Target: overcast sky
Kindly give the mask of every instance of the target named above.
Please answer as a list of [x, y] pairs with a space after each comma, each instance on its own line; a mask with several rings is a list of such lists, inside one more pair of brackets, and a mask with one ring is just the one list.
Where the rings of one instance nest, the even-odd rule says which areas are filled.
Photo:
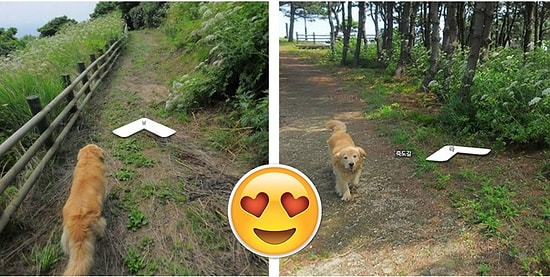
[[89, 15], [94, 11], [97, 1], [54, 2], [40, 1], [36, 2], [18, 1], [12, 1], [8, 2], [0, 0], [0, 28], [16, 27], [18, 31], [16, 36], [21, 37], [28, 34], [36, 36], [39, 34], [37, 30], [51, 20], [56, 17], [66, 16], [79, 22], [85, 21], [89, 19]]

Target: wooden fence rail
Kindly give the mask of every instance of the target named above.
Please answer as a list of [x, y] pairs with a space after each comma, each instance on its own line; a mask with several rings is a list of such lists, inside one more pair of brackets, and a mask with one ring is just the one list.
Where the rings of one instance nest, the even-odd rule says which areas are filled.
[[[5, 208], [0, 207], [0, 233], [1, 233], [34, 184], [39, 177], [46, 165], [54, 155], [76, 121], [80, 113], [104, 78], [108, 74], [118, 58], [126, 40], [125, 36], [117, 41], [111, 41], [107, 51], [96, 59], [94, 55], [90, 55], [91, 64], [86, 68], [83, 63], [77, 63], [80, 73], [71, 83], [68, 75], [61, 76], [65, 89], [42, 109], [38, 97], [34, 96], [27, 97], [30, 106], [36, 108], [31, 108], [34, 116], [0, 145], [0, 159], [26, 136], [32, 130], [36, 127], [40, 129], [41, 134], [19, 159], [0, 180], [0, 196], [11, 183], [12, 184], [18, 175], [42, 147], [46, 146], [48, 150], [17, 192], [15, 196]], [[52, 122], [48, 125], [47, 120], [48, 114], [63, 101], [67, 104]], [[64, 127], [55, 139], [54, 131], [68, 119]], [[83, 83], [75, 94], [75, 92], [79, 83]], [[83, 96], [82, 102], [78, 103]]]
[[[310, 34], [300, 34], [296, 32], [295, 42], [298, 47], [314, 48], [329, 47], [331, 36], [329, 35], [319, 35], [314, 33]], [[366, 39], [369, 41], [374, 41], [376, 35], [366, 34]], [[356, 39], [356, 35], [352, 35], [352, 39]], [[339, 36], [335, 39], [339, 40], [342, 38]]]

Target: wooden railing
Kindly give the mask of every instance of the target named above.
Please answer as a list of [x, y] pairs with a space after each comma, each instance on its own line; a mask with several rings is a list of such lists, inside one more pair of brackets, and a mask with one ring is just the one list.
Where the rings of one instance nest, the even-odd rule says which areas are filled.
[[[311, 48], [321, 48], [330, 46], [330, 39], [331, 39], [330, 35], [318, 35], [314, 33], [310, 34], [300, 34], [296, 32], [295, 42], [298, 47]], [[367, 34], [366, 37], [368, 41], [374, 41], [376, 35]], [[355, 40], [357, 36], [352, 34], [352, 38]], [[335, 39], [339, 40], [342, 38], [339, 36]]]
[[309, 34], [302, 34], [296, 33], [296, 39], [295, 37], [296, 44], [313, 44], [328, 45], [330, 42], [330, 35], [316, 35], [315, 33]]
[[[47, 164], [54, 155], [76, 121], [83, 108], [93, 95], [100, 83], [109, 72], [120, 55], [126, 40], [125, 36], [117, 41], [113, 41], [108, 45], [107, 50], [96, 59], [95, 54], [90, 54], [90, 64], [87, 68], [83, 62], [77, 64], [80, 74], [71, 82], [69, 75], [61, 76], [65, 89], [49, 103], [43, 109], [37, 96], [27, 96], [27, 101], [34, 116], [0, 145], [0, 160], [30, 132], [36, 128], [40, 130], [40, 135], [11, 168], [0, 178], [0, 197], [9, 185], [13, 185], [15, 179], [42, 147], [46, 147], [47, 151], [19, 189], [14, 197], [5, 208], [0, 206], [0, 234], [5, 227], [27, 195]], [[62, 110], [51, 123], [46, 122], [48, 117], [61, 103], [66, 104]], [[54, 131], [61, 125], [65, 125], [55, 138]]]

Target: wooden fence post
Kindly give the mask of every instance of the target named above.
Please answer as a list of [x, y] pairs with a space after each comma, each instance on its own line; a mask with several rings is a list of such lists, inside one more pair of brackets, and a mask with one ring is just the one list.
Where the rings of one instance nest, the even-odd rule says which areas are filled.
[[317, 43], [316, 42], [316, 39], [314, 31], [313, 33], [313, 44]]
[[[71, 83], [70, 76], [67, 74], [61, 76], [62, 78], [62, 83], [64, 88], [67, 88]], [[74, 90], [71, 90], [67, 95], [66, 99], [67, 103], [70, 103], [74, 98]], [[77, 108], [77, 106], [76, 104], [71, 108], [70, 113], [72, 113], [76, 112]]]
[[[42, 110], [42, 106], [39, 97], [36, 95], [33, 95], [26, 97], [27, 102], [33, 115], [33, 116], [40, 112]], [[39, 129], [40, 133], [43, 133], [49, 126], [49, 122], [48, 124], [47, 118], [42, 119], [37, 125], [38, 130]], [[53, 144], [53, 139], [51, 136], [46, 140], [46, 145], [50, 148]]]
[[[103, 62], [101, 59], [98, 63], [98, 67], [100, 70], [100, 77], [103, 73], [103, 70], [101, 68], [103, 64], [104, 59]], [[104, 52], [102, 49], [99, 49], [98, 53], [98, 57], [99, 57], [103, 56]]]
[[[83, 62], [79, 62], [78, 64], [79, 72], [82, 74], [86, 69], [85, 64]], [[84, 86], [88, 81], [88, 76], [86, 75], [85, 74], [82, 80], [82, 85]], [[90, 91], [90, 87], [88, 86], [89, 87], [85, 90], [85, 94], [88, 94]]]
[[[96, 56], [95, 54], [91, 54], [89, 55], [90, 57], [90, 64], [91, 64], [96, 60]], [[97, 63], [93, 68], [93, 72], [97, 71], [98, 68]]]

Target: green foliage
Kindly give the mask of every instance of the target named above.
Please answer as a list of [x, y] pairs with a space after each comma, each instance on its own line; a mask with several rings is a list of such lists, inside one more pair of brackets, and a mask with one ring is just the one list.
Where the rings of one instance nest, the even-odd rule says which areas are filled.
[[242, 129], [249, 129], [253, 131], [241, 143], [256, 148], [266, 163], [267, 159], [267, 143], [268, 107], [267, 103], [268, 87], [268, 2], [178, 2], [171, 3], [163, 29], [169, 37], [173, 44], [183, 49], [186, 59], [194, 60], [199, 64], [173, 83], [173, 98], [167, 101], [167, 108], [171, 110], [175, 109], [187, 112], [222, 103], [236, 109], [229, 116], [235, 123], [228, 127]]
[[489, 275], [489, 274], [491, 267], [490, 265], [485, 263], [482, 263], [478, 265], [478, 274], [481, 276], [485, 276]]
[[131, 8], [125, 16], [127, 19], [127, 23], [131, 23], [130, 28], [135, 30], [139, 29], [150, 28], [155, 28], [160, 26], [162, 22], [166, 15], [166, 10], [164, 2], [141, 2], [136, 6]]
[[142, 147], [135, 138], [131, 138], [133, 139], [121, 140], [111, 154], [121, 160], [124, 165], [133, 165], [138, 168], [145, 167], [152, 167], [155, 163], [155, 161], [148, 158], [142, 153]]
[[129, 210], [128, 215], [127, 228], [133, 231], [138, 231], [136, 230], [143, 226], [147, 225], [148, 221], [146, 217], [143, 212], [137, 209], [133, 209]]
[[33, 246], [29, 257], [25, 257], [25, 259], [30, 266], [34, 269], [36, 275], [44, 275], [58, 262], [62, 255], [60, 247], [56, 244], [52, 244], [49, 240], [47, 244], [42, 249], [37, 245]]
[[[471, 90], [471, 97], [465, 101], [461, 100], [456, 97], [460, 84], [459, 78], [465, 70], [464, 63], [454, 62], [450, 64], [442, 64], [453, 71], [452, 77], [447, 81], [450, 85], [448, 91], [441, 91], [444, 95], [446, 102], [441, 118], [445, 126], [459, 135], [477, 136], [486, 139], [496, 140], [500, 145], [517, 144], [521, 145], [536, 144], [543, 144], [550, 145], [550, 88], [550, 70], [546, 67], [550, 62], [550, 53], [539, 49], [524, 55], [520, 49], [510, 48], [499, 48], [490, 54], [489, 58], [483, 61], [478, 67]], [[433, 89], [438, 90], [442, 89], [443, 80], [439, 79]], [[444, 78], [441, 73], [438, 78]]]
[[91, 19], [94, 19], [103, 16], [107, 15], [112, 12], [117, 11], [119, 7], [118, 8], [117, 2], [107, 1], [103, 1], [97, 3], [93, 13], [89, 15]]
[[130, 246], [127, 254], [124, 258], [123, 260], [127, 267], [130, 274], [135, 274], [139, 272], [141, 270], [145, 268], [145, 264], [143, 260], [143, 258], [140, 252], [133, 247]]
[[515, 197], [516, 193], [510, 189], [510, 186], [502, 185], [494, 186], [491, 179], [487, 179], [483, 181], [479, 190], [475, 191], [472, 199], [465, 199], [456, 206], [464, 206], [467, 217], [474, 223], [479, 224], [484, 227], [487, 234], [492, 235], [500, 236], [501, 234], [502, 221], [506, 219], [514, 217], [519, 214], [519, 210], [517, 206], [512, 200]]
[[25, 43], [23, 40], [18, 40], [15, 36], [17, 32], [17, 28], [11, 27], [7, 29], [7, 30], [3, 28], [0, 28], [0, 56], [5, 56], [14, 51], [17, 49], [20, 49], [24, 47]]
[[[198, 51], [205, 56], [199, 57], [201, 63], [196, 67], [195, 71], [185, 75], [175, 84], [178, 95], [177, 105], [173, 105], [185, 110], [191, 110], [221, 101], [231, 100], [240, 92], [250, 92], [258, 99], [264, 96], [267, 88], [268, 52], [267, 3], [259, 2], [218, 2], [200, 3], [174, 3], [169, 11], [169, 20], [173, 27], [167, 27], [166, 31], [169, 36], [184, 33], [186, 37], [172, 37], [179, 40], [186, 52]], [[195, 22], [181, 22], [177, 20], [190, 20]]]
[[75, 24], [79, 23], [74, 19], [70, 19], [66, 16], [60, 16], [62, 17], [57, 17], [51, 20], [43, 26], [37, 29], [40, 33], [40, 37], [50, 37], [55, 35], [62, 27], [63, 26], [67, 24]]
[[[80, 61], [89, 61], [89, 53], [97, 53], [100, 49], [104, 50], [105, 46], [109, 40], [121, 38], [122, 34], [122, 22], [116, 13], [95, 20], [65, 27], [56, 35], [52, 37], [42, 38], [29, 41], [24, 49], [13, 52], [0, 62], [0, 138], [5, 139], [32, 117], [26, 102], [25, 97], [32, 95], [38, 95], [44, 107], [61, 92], [63, 88], [60, 78], [62, 74], [78, 75], [76, 64]], [[9, 153], [1, 166], [5, 166], [4, 162], [10, 163], [18, 157]], [[51, 114], [57, 114], [61, 109], [57, 106]]]

